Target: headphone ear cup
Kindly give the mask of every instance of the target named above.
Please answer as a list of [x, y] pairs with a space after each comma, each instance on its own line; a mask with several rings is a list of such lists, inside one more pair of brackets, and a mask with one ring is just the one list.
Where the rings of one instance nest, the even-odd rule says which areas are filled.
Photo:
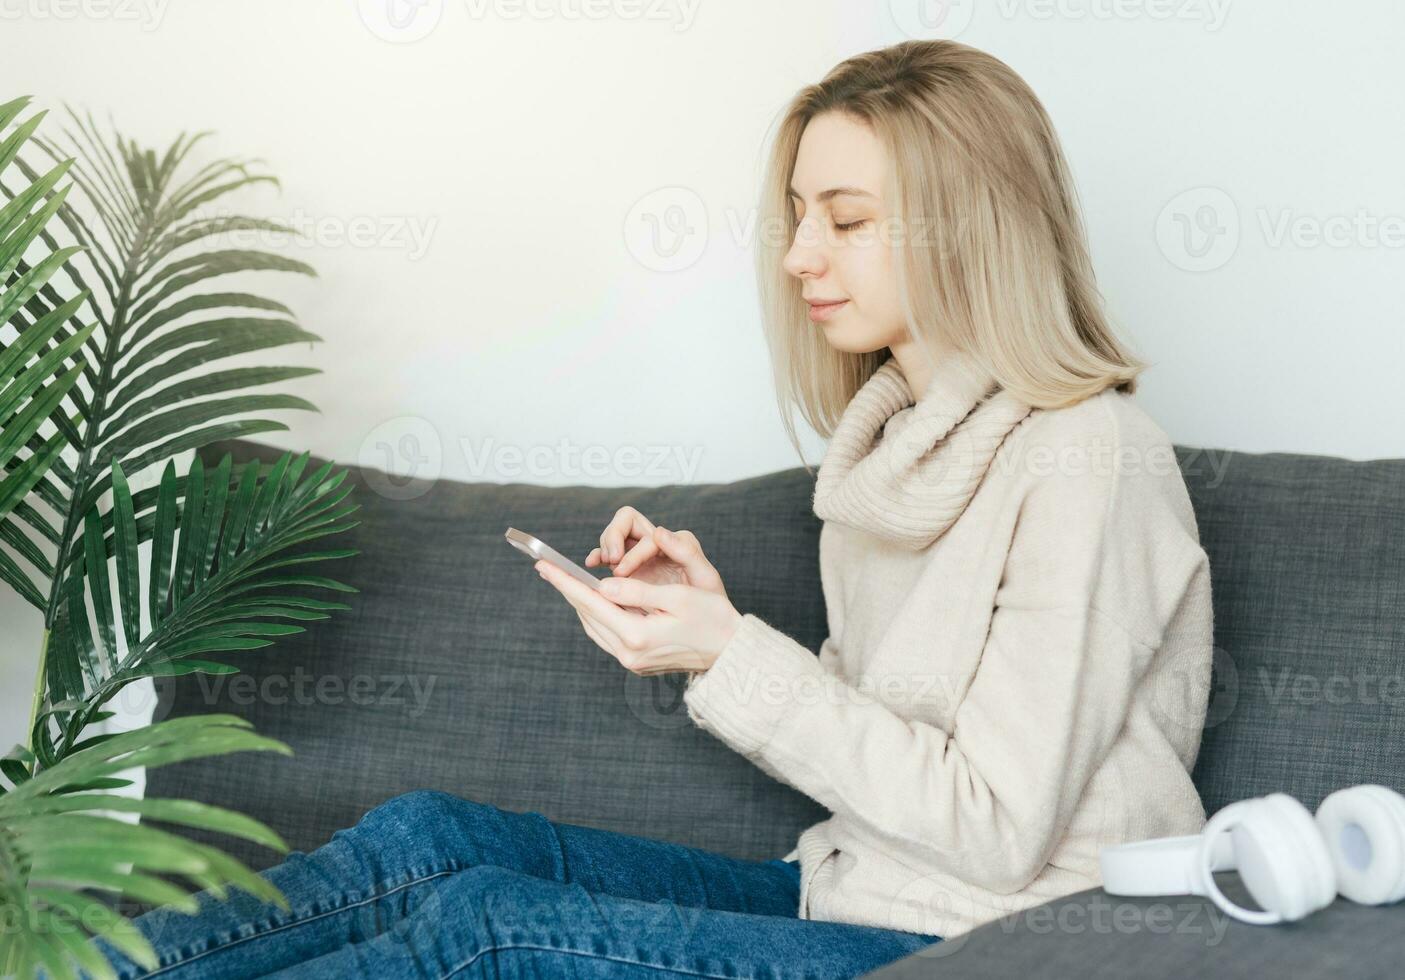
[[1239, 858], [1240, 876], [1256, 899], [1260, 899], [1253, 880], [1274, 876], [1283, 918], [1288, 921], [1299, 919], [1328, 905], [1337, 897], [1337, 885], [1335, 871], [1330, 854], [1309, 811], [1295, 797], [1277, 791], [1262, 798], [1256, 817], [1265, 839], [1272, 836], [1275, 842], [1273, 855], [1267, 855], [1268, 869], [1251, 868], [1246, 876], [1244, 855]]
[[1322, 801], [1316, 813], [1317, 828], [1330, 854], [1340, 893], [1352, 901], [1370, 905], [1390, 904], [1405, 898], [1405, 797], [1386, 787], [1373, 784], [1363, 784], [1337, 790]]
[[1285, 793], [1272, 793], [1249, 802], [1235, 827], [1231, 830], [1240, 879], [1263, 910], [1275, 912], [1284, 922], [1297, 920], [1331, 903], [1336, 896], [1336, 880], [1331, 858], [1307, 808]]
[[1392, 861], [1388, 859], [1380, 863], [1386, 868], [1392, 869], [1396, 872], [1394, 887], [1386, 892], [1383, 904], [1393, 903], [1405, 898], [1405, 797], [1398, 792], [1385, 786], [1372, 784], [1367, 786], [1373, 797], [1379, 800], [1389, 816], [1389, 824], [1398, 848], [1399, 859]]

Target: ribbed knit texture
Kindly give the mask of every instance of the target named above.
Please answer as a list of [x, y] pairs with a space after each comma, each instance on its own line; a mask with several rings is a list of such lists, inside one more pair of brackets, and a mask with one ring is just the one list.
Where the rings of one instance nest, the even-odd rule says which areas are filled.
[[820, 518], [865, 530], [910, 550], [926, 548], [963, 512], [1005, 435], [1032, 410], [1003, 389], [987, 399], [995, 381], [962, 352], [938, 362], [924, 397], [910, 412], [903, 412], [916, 400], [895, 359], [886, 360], [853, 397], [828, 445], [814, 491], [814, 511]]
[[1209, 689], [1213, 630], [1208, 563], [1170, 440], [1130, 396], [1109, 389], [1066, 409], [1031, 410], [989, 383], [964, 357], [943, 361], [917, 403], [894, 360], [884, 363], [852, 399], [822, 460], [814, 498], [829, 633], [817, 655], [749, 612], [712, 667], [690, 677], [684, 697], [690, 718], [764, 771], [819, 801], [831, 815], [805, 830], [787, 856], [801, 862], [800, 916], [954, 937], [980, 924], [1099, 883], [1098, 849], [1109, 844], [1198, 831], [1206, 815], [1189, 775], [1199, 747]]

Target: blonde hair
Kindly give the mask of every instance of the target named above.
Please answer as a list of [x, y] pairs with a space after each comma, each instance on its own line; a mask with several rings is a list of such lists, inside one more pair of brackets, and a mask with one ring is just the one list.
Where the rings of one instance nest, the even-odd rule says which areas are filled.
[[781, 267], [799, 223], [788, 191], [804, 128], [818, 114], [837, 111], [867, 124], [887, 149], [894, 220], [915, 232], [899, 236], [895, 257], [901, 304], [916, 345], [935, 363], [934, 350], [948, 347], [966, 351], [1006, 389], [1037, 409], [1070, 406], [1108, 387], [1134, 393], [1137, 374], [1147, 366], [1118, 342], [1103, 312], [1072, 181], [1051, 121], [1033, 91], [1009, 66], [983, 51], [948, 40], [911, 41], [851, 57], [796, 95], [780, 120], [763, 181], [758, 228], [786, 229], [785, 235], [758, 235], [757, 270], [760, 299], [782, 417], [791, 442], [800, 453], [792, 416], [794, 406], [817, 432], [828, 438], [853, 395], [892, 353], [887, 349], [861, 354], [836, 350], [808, 323], [801, 282]]

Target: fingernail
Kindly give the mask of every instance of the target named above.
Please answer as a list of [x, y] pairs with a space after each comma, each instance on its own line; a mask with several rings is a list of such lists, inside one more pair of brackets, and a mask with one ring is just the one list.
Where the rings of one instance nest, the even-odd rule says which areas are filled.
[[613, 595], [618, 592], [619, 586], [618, 581], [613, 579], [604, 579], [601, 583], [601, 588], [605, 593]]

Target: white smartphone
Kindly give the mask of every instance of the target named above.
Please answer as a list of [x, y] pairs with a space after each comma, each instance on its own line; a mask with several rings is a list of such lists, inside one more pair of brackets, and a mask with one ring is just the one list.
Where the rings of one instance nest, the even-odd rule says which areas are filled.
[[[534, 559], [540, 559], [548, 562], [586, 584], [598, 592], [600, 588], [600, 579], [593, 575], [587, 570], [532, 535], [509, 526], [505, 533], [506, 540], [520, 551]], [[636, 609], [647, 616], [648, 609], [615, 603], [623, 608]]]
[[509, 526], [505, 534], [506, 539], [516, 548], [534, 559], [545, 560], [598, 591], [599, 587], [599, 579], [584, 568], [530, 534]]

